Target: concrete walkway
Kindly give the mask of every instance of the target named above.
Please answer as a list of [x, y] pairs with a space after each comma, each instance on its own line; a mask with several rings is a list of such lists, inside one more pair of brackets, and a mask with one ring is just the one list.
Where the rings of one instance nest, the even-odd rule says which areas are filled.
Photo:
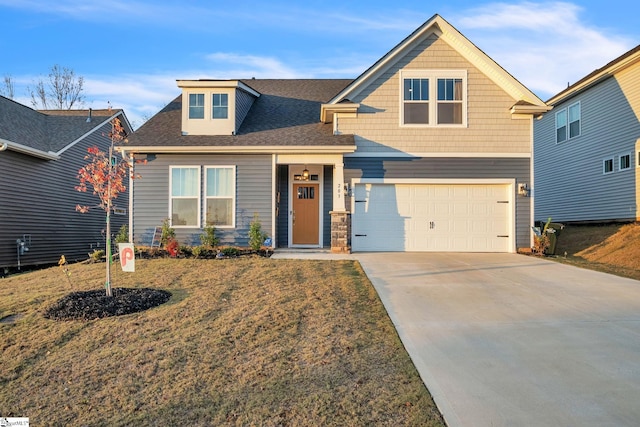
[[369, 253], [350, 255], [360, 262], [381, 298], [409, 354], [449, 426], [640, 426], [640, 282], [568, 266], [537, 258], [510, 254], [392, 253]]

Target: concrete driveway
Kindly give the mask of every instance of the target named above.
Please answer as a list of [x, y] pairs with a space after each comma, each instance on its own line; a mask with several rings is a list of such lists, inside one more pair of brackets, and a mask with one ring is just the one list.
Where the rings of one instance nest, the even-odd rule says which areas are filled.
[[377, 290], [413, 361], [449, 426], [640, 426], [640, 282], [567, 266], [533, 257], [510, 254], [390, 253], [351, 254], [359, 261]]

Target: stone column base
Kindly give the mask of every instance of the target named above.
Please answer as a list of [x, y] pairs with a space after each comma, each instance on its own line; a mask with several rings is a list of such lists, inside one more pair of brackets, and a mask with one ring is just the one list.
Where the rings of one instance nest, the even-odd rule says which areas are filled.
[[331, 253], [351, 253], [350, 237], [351, 229], [351, 217], [350, 213], [345, 211], [340, 212], [330, 211], [331, 219]]

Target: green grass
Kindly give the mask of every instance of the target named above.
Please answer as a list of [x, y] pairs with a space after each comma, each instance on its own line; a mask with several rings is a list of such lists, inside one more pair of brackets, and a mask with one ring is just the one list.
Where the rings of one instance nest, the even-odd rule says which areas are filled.
[[338, 426], [444, 426], [442, 419], [402, 345], [372, 285], [355, 261], [332, 261], [277, 260], [249, 257], [229, 260], [166, 259], [136, 260], [136, 273], [122, 273], [114, 266], [114, 286], [162, 288], [174, 293], [169, 303], [141, 313], [91, 321], [51, 321], [41, 316], [47, 306], [73, 290], [99, 289], [103, 283], [104, 264], [70, 265], [72, 288], [58, 267], [0, 279], [0, 318], [20, 313], [16, 322], [0, 324], [0, 416], [28, 416], [33, 425], [145, 426], [149, 425]]

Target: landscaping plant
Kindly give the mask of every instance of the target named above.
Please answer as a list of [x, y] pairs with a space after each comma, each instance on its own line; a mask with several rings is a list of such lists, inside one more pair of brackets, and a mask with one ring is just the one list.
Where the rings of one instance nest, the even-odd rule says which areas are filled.
[[[111, 223], [110, 216], [113, 209], [113, 202], [121, 193], [126, 192], [125, 181], [129, 174], [129, 170], [133, 168], [133, 160], [118, 160], [114, 155], [114, 148], [117, 143], [126, 142], [124, 129], [119, 119], [115, 116], [111, 121], [111, 130], [108, 135], [111, 143], [107, 154], [96, 146], [88, 148], [88, 153], [84, 158], [90, 162], [78, 170], [79, 185], [74, 188], [78, 191], [83, 192], [90, 190], [98, 197], [100, 202], [98, 206], [106, 212], [106, 274], [105, 287], [107, 296], [112, 296], [111, 283]], [[83, 213], [90, 211], [89, 206], [76, 205], [76, 211]]]
[[250, 223], [249, 236], [249, 245], [254, 251], [258, 251], [262, 247], [264, 242], [267, 237], [267, 233], [263, 232], [260, 220], [258, 214], [254, 213], [253, 221]]

